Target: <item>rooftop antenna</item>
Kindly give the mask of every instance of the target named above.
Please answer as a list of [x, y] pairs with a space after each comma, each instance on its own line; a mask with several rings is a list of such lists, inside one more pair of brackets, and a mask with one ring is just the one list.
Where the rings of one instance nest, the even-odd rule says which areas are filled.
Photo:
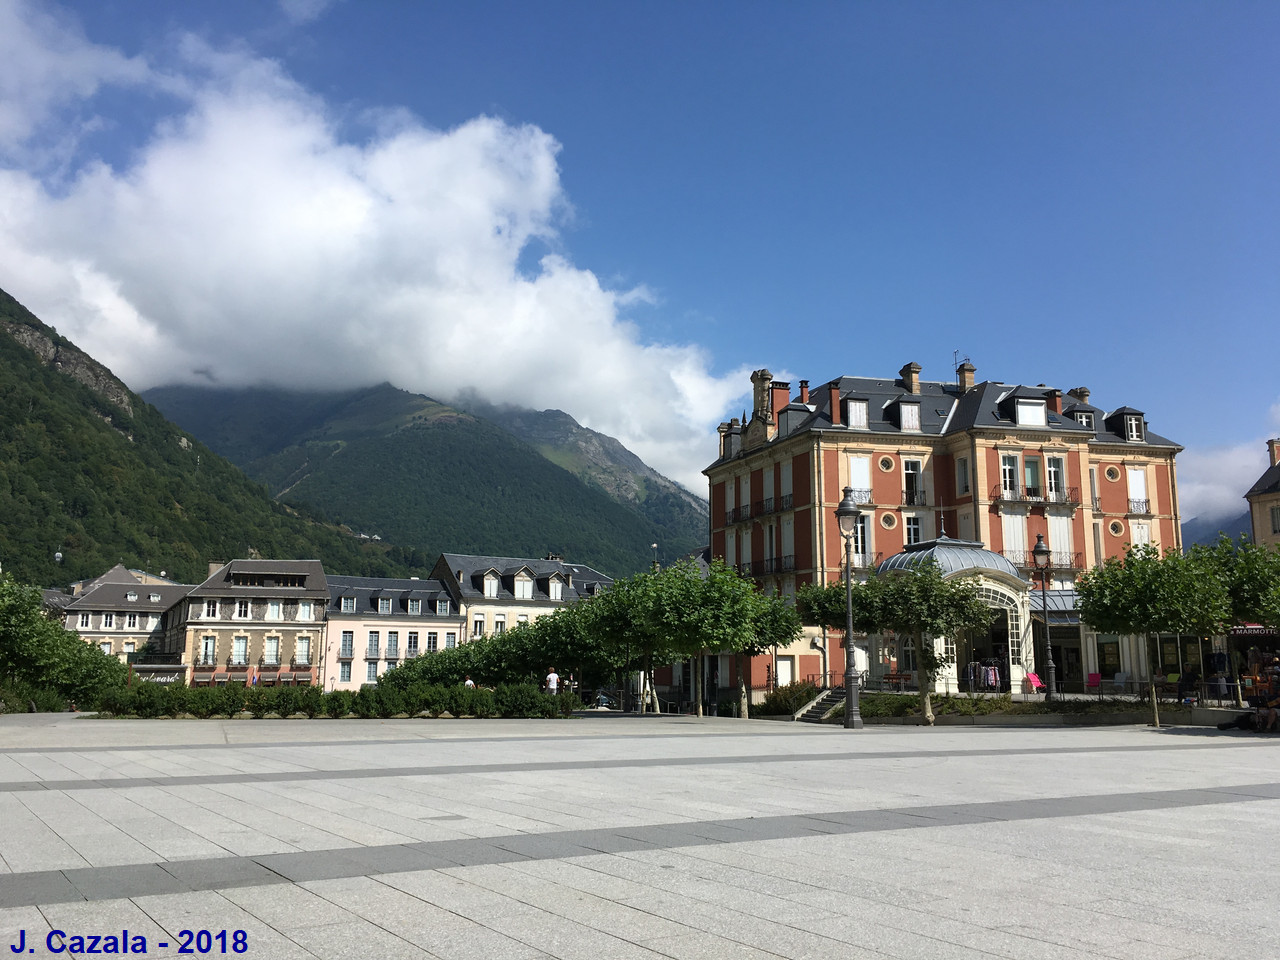
[[952, 368], [955, 372], [957, 385], [959, 382], [959, 373], [958, 369], [962, 359], [966, 363], [972, 363], [971, 358], [967, 355], [961, 358], [958, 350], [953, 350], [953, 359]]

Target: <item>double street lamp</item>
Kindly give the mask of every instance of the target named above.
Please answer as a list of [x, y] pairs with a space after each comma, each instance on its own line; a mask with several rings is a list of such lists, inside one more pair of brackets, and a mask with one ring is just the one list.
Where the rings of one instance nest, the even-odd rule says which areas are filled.
[[1045, 664], [1046, 676], [1046, 700], [1056, 699], [1056, 668], [1053, 660], [1047, 602], [1047, 584], [1051, 570], [1051, 551], [1045, 543], [1043, 534], [1037, 534], [1037, 543], [1031, 552], [1034, 565], [1041, 578], [1042, 608], [1045, 636], [1046, 660]]
[[863, 729], [863, 721], [860, 714], [858, 680], [855, 666], [853, 636], [852, 577], [852, 541], [858, 528], [862, 515], [853, 497], [853, 487], [844, 487], [843, 498], [835, 510], [840, 532], [845, 541], [846, 591], [845, 668], [844, 680], [845, 686], [845, 710], [844, 729]]

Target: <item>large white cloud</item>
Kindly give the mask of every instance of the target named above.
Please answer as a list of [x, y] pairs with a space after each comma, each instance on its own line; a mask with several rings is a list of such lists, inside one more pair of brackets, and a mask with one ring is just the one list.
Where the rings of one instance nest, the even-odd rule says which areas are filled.
[[213, 50], [189, 37], [181, 45], [181, 65], [157, 73], [56, 25], [0, 0], [0, 24], [26, 18], [26, 63], [51, 74], [63, 63], [85, 64], [80, 80], [42, 97], [19, 91], [9, 127], [10, 158], [22, 157], [21, 147], [104, 83], [149, 83], [181, 98], [181, 109], [149, 130], [125, 167], [89, 160], [55, 185], [16, 159], [0, 172], [0, 284], [138, 389], [165, 383], [276, 384], [305, 388], [348, 387], [385, 381], [445, 399], [471, 389], [492, 402], [565, 409], [587, 425], [617, 437], [656, 468], [700, 493], [706, 487], [698, 470], [715, 455], [713, 426], [747, 382], [744, 370], [716, 377], [705, 354], [691, 345], [647, 343], [625, 312], [645, 291], [609, 289], [561, 252], [547, 252], [532, 270], [520, 267], [532, 244], [559, 251], [556, 226], [568, 206], [557, 168], [557, 141], [539, 129], [481, 116], [448, 131], [434, 130], [402, 113], [390, 112], [358, 138], [344, 132], [325, 104], [270, 62], [240, 51]]
[[1247, 443], [1185, 450], [1177, 459], [1178, 485], [1182, 517], [1187, 519], [1195, 517], [1215, 521], [1233, 518], [1246, 511], [1248, 506], [1243, 496], [1270, 464], [1266, 440], [1280, 435], [1280, 401], [1269, 409], [1269, 434]]

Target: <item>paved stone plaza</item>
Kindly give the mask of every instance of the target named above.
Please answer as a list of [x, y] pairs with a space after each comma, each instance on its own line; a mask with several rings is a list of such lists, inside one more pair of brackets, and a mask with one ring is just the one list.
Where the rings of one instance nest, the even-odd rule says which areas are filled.
[[0, 717], [0, 939], [0, 952], [21, 941], [37, 956], [47, 955], [50, 929], [72, 936], [145, 938], [148, 956], [176, 956], [182, 935], [195, 951], [236, 952], [254, 958], [386, 958], [626, 960], [630, 958], [1087, 958], [1247, 958], [1280, 956], [1276, 835], [1280, 828], [1280, 738], [1202, 729], [1095, 728], [1059, 729], [869, 727], [858, 733], [801, 724], [613, 716], [565, 721], [121, 721], [39, 715]]

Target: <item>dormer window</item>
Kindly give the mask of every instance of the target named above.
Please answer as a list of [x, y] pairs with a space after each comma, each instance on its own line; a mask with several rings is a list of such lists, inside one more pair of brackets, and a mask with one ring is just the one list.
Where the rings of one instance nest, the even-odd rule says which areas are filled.
[[1125, 423], [1126, 439], [1130, 441], [1144, 441], [1144, 427], [1142, 417], [1137, 415], [1125, 415]]
[[411, 615], [416, 616], [420, 614], [421, 610], [421, 599], [408, 599], [408, 613]]
[[1025, 400], [1017, 400], [1016, 409], [1017, 424], [1021, 426], [1047, 426], [1045, 401]]
[[436, 602], [436, 616], [448, 616], [450, 612], [450, 601], [446, 599], [438, 599]]
[[550, 599], [558, 601], [563, 599], [563, 582], [558, 579], [554, 578], [549, 581], [548, 587]]
[[354, 613], [356, 608], [356, 601], [354, 596], [345, 596], [341, 598], [341, 612], [346, 613]]
[[161, 601], [161, 596], [157, 593], [150, 593], [149, 596], [149, 601], [153, 603], [157, 603]]
[[900, 414], [900, 430], [917, 432], [921, 431], [920, 405], [917, 403], [899, 402]]
[[136, 602], [138, 598], [138, 594], [134, 591], [129, 591], [126, 595], [126, 600], [132, 602]]
[[378, 599], [378, 614], [391, 614], [391, 599], [389, 598], [383, 597]]
[[533, 581], [527, 577], [517, 577], [514, 584], [516, 599], [532, 599], [533, 595]]
[[499, 589], [499, 581], [497, 576], [492, 574], [486, 576], [484, 580], [484, 596], [487, 598], [497, 598]]
[[851, 428], [866, 429], [868, 425], [868, 401], [863, 399], [851, 399], [846, 402], [847, 425]]
[[1094, 413], [1086, 411], [1079, 411], [1074, 414], [1075, 419], [1079, 425], [1087, 429], [1091, 430], [1095, 429]]

